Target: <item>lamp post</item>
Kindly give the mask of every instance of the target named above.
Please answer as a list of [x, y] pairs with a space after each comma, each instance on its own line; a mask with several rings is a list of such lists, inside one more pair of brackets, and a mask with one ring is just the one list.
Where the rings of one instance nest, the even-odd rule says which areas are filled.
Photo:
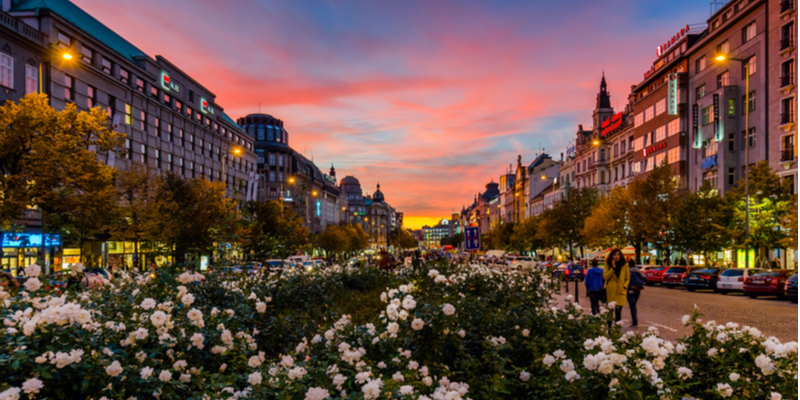
[[750, 73], [748, 60], [727, 57], [727, 55], [721, 54], [715, 57], [715, 61], [722, 62], [728, 60], [742, 62], [746, 86], [745, 101], [745, 133], [744, 142], [745, 150], [744, 154], [745, 172], [745, 195], [746, 199], [745, 228], [745, 268], [749, 268], [748, 242], [749, 238], [749, 216], [750, 204], [749, 181], [749, 77]]
[[[609, 196], [612, 197], [613, 195], [613, 177], [612, 173], [613, 165], [613, 151], [612, 147], [609, 147], [609, 165], [608, 169], [609, 173]], [[601, 146], [604, 142], [598, 139], [592, 140], [592, 144], [595, 148]]]
[[[226, 161], [228, 157], [228, 153], [224, 153], [223, 155], [222, 170], [222, 178], [225, 182], [226, 190], [227, 192], [227, 187], [226, 166]], [[241, 153], [241, 149], [235, 147], [231, 153], [237, 156]]]

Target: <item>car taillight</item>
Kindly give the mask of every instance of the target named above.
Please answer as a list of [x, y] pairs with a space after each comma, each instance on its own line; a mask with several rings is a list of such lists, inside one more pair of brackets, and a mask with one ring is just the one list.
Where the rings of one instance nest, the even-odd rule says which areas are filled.
[[710, 279], [710, 276], [702, 276], [702, 278], [708, 280], [706, 279]]
[[681, 279], [685, 278], [687, 275], [688, 274], [683, 273], [685, 274], [681, 274]]
[[744, 280], [744, 278], [743, 277], [739, 277], [738, 280], [739, 282], [743, 282]]
[[770, 283], [773, 284], [777, 284], [779, 279], [774, 277], [770, 279]]
[[565, 274], [569, 275], [570, 274], [570, 270], [568, 268], [566, 271], [565, 269]]

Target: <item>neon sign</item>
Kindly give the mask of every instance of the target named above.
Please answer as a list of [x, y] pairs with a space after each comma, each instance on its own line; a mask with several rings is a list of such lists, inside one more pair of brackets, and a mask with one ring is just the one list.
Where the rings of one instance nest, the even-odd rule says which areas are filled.
[[609, 119], [605, 121], [601, 125], [601, 136], [605, 136], [607, 134], [620, 127], [623, 121], [623, 113], [621, 112], [616, 114]]
[[666, 142], [662, 142], [662, 143], [655, 145], [652, 146], [643, 150], [643, 157], [648, 157], [646, 156], [654, 152], [662, 149], [666, 147]]
[[668, 115], [678, 115], [678, 76], [675, 72], [668, 75], [668, 94], [667, 99], [668, 111]]
[[[25, 234], [9, 233], [2, 236], [2, 247], [16, 248], [33, 247], [41, 247], [42, 243], [42, 234]], [[45, 234], [45, 246], [49, 247], [61, 245], [60, 236], [58, 235]]]
[[207, 113], [214, 114], [214, 110], [213, 108], [206, 99], [202, 98], [200, 100], [200, 108], [202, 112]]
[[687, 23], [686, 27], [681, 29], [678, 33], [668, 40], [663, 44], [657, 47], [657, 57], [661, 57], [666, 50], [672, 46], [675, 42], [680, 40], [689, 30], [689, 26]]
[[172, 82], [170, 77], [167, 72], [162, 71], [161, 74], [161, 82], [162, 88], [169, 91], [170, 90], [174, 90], [175, 92], [179, 92], [179, 85], [176, 83]]

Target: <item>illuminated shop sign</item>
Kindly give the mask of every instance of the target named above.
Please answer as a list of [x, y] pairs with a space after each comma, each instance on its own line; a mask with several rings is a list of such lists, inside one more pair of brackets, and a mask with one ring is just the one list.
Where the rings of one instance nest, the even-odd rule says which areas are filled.
[[200, 102], [200, 108], [202, 112], [207, 113], [214, 114], [214, 110], [213, 108], [207, 100], [201, 97]]
[[601, 124], [601, 136], [604, 136], [609, 133], [620, 127], [623, 121], [623, 113], [621, 112], [616, 114], [609, 119], [605, 121]]
[[643, 157], [647, 157], [650, 154], [657, 151], [665, 148], [666, 146], [666, 142], [662, 142], [662, 143], [654, 145], [645, 149], [643, 149]]
[[657, 47], [657, 57], [661, 57], [665, 51], [671, 47], [674, 43], [678, 41], [689, 32], [689, 25], [687, 24], [685, 28], [683, 28], [677, 33], [663, 44]]
[[[25, 234], [9, 233], [4, 235], [3, 234], [2, 247], [16, 248], [27, 247], [42, 247], [42, 234]], [[60, 236], [58, 235], [45, 234], [45, 246], [49, 247], [54, 246], [61, 246]]]
[[668, 75], [668, 94], [667, 101], [668, 111], [668, 115], [678, 115], [678, 76], [675, 72]]
[[179, 92], [179, 86], [178, 84], [173, 82], [167, 72], [162, 71], [161, 74], [161, 85], [163, 89], [168, 90], [172, 90], [176, 92]]

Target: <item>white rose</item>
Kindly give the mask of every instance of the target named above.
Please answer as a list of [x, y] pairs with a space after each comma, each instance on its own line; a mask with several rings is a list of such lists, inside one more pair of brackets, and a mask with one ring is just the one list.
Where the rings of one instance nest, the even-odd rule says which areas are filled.
[[780, 400], [782, 399], [782, 395], [778, 393], [775, 392], [771, 392], [770, 399], [771, 400]]
[[145, 310], [149, 310], [155, 308], [156, 304], [155, 300], [151, 298], [146, 298], [140, 305], [141, 308]]
[[522, 334], [524, 337], [528, 337], [530, 333], [530, 332], [528, 329], [524, 329], [522, 332]]
[[444, 314], [449, 316], [454, 314], [456, 310], [455, 307], [450, 304], [445, 304], [442, 309], [442, 310]]
[[[36, 277], [40, 275], [41, 271], [41, 267], [37, 264], [32, 264], [30, 265], [23, 270], [25, 270], [25, 274], [29, 277]], [[27, 381], [30, 381], [35, 380], [39, 382], [42, 382], [35, 378], [33, 379]]]
[[522, 371], [519, 376], [519, 379], [523, 381], [523, 382], [527, 382], [530, 378], [531, 374], [530, 373], [526, 371]]
[[690, 369], [685, 367], [680, 367], [678, 370], [678, 374], [681, 379], [686, 380], [692, 378], [694, 372]]
[[721, 384], [717, 384], [717, 390], [721, 397], [731, 397], [733, 393], [733, 391], [732, 387], [728, 384], [727, 383], [723, 384], [719, 383]]
[[150, 317], [151, 322], [152, 322], [155, 327], [159, 327], [165, 324], [167, 320], [167, 317], [165, 313], [161, 311], [155, 311]]
[[260, 301], [256, 303], [256, 308], [257, 312], [262, 313], [263, 313], [266, 311], [267, 307], [266, 303]]
[[740, 375], [734, 372], [729, 375], [729, 377], [732, 382], [736, 382], [740, 377]]
[[26, 281], [24, 285], [26, 289], [30, 292], [37, 291], [42, 285], [39, 279], [37, 278], [31, 278]]
[[398, 332], [399, 326], [397, 323], [393, 322], [392, 322], [387, 325], [387, 331], [392, 334], [396, 334]]
[[110, 376], [115, 377], [122, 373], [123, 372], [123, 368], [119, 362], [120, 361], [113, 361], [110, 365], [106, 367], [105, 372]]
[[[22, 385], [22, 389], [25, 393], [30, 395], [35, 394], [39, 392], [39, 390], [43, 388], [43, 382], [36, 378], [32, 378], [25, 381]], [[38, 267], [38, 265], [34, 264], [32, 266]], [[2, 398], [2, 394], [0, 394], [0, 398]], [[26, 268], [26, 273], [28, 273], [27, 270]], [[33, 396], [28, 396], [31, 397]]]
[[546, 366], [550, 367], [555, 361], [555, 358], [549, 354], [544, 357], [543, 362]]
[[167, 382], [171, 380], [172, 378], [172, 373], [166, 370], [162, 370], [159, 375], [159, 380], [161, 380], [163, 382]]
[[424, 322], [423, 320], [419, 318], [415, 318], [412, 322], [412, 324], [411, 325], [413, 329], [418, 331], [422, 329], [424, 326]]
[[141, 379], [143, 380], [147, 380], [152, 374], [154, 370], [150, 367], [145, 367], [141, 370], [140, 375]]
[[190, 293], [188, 293], [181, 297], [181, 301], [184, 305], [189, 306], [195, 301], [195, 297]]
[[255, 372], [253, 373], [248, 375], [248, 382], [252, 385], [257, 385], [261, 383], [262, 381], [262, 376], [260, 372]]
[[252, 368], [256, 368], [260, 366], [262, 363], [262, 362], [258, 356], [251, 356], [248, 361], [248, 365]]
[[580, 376], [577, 372], [573, 370], [566, 373], [565, 378], [566, 379], [570, 382], [572, 382], [575, 380], [580, 378]]

